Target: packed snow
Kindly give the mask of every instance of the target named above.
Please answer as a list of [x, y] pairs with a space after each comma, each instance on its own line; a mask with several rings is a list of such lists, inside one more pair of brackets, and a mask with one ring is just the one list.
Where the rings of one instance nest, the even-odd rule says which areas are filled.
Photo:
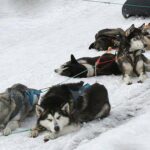
[[[144, 23], [149, 23], [150, 19], [136, 18], [124, 19], [121, 13], [121, 6], [117, 5], [110, 5], [84, 1], [80, 0], [0, 0], [0, 76], [1, 84], [0, 89], [2, 92], [7, 88], [16, 83], [21, 83], [33, 88], [39, 89], [57, 84], [64, 81], [69, 78], [55, 74], [54, 70], [62, 64], [70, 59], [70, 54], [74, 54], [77, 58], [82, 57], [89, 56], [89, 57], [101, 55], [104, 52], [99, 52], [92, 50], [88, 50], [90, 43], [93, 42], [96, 32], [105, 28], [115, 28], [120, 27], [124, 29], [128, 28], [133, 22], [137, 27]], [[147, 73], [148, 77], [143, 84], [137, 83], [137, 78], [133, 79], [134, 83], [129, 86], [124, 84], [121, 76], [101, 76], [82, 79], [83, 81], [90, 83], [98, 82], [105, 85], [109, 93], [110, 102], [112, 107], [110, 115], [108, 118], [101, 120], [96, 120], [86, 124], [77, 132], [66, 135], [50, 141], [46, 143], [43, 142], [44, 133], [34, 139], [29, 137], [29, 132], [24, 132], [10, 135], [6, 137], [0, 135], [0, 150], [49, 150], [103, 150], [150, 150], [150, 102], [149, 98], [150, 94], [150, 73]], [[28, 117], [22, 124], [20, 130], [28, 129], [34, 126], [37, 117]], [[82, 80], [80, 79], [71, 79], [66, 82], [76, 82]], [[125, 0], [110, 0], [114, 2], [124, 3]], [[150, 52], [146, 52], [146, 56], [150, 57]]]

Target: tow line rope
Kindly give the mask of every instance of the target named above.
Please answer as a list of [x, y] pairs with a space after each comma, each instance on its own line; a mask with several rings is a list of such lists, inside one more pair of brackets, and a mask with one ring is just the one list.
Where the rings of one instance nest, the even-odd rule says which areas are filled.
[[[16, 134], [27, 132], [32, 130], [30, 129], [26, 129], [22, 130], [14, 131], [9, 135]], [[3, 134], [0, 134], [0, 136], [3, 136]], [[4, 137], [5, 137], [5, 136], [4, 135]]]
[[105, 1], [89, 0], [82, 0], [84, 1], [91, 2], [95, 2], [104, 4], [115, 5], [119, 5], [123, 6], [124, 5], [134, 7], [148, 8], [150, 8], [150, 6], [143, 5], [129, 4], [124, 4], [115, 2]]

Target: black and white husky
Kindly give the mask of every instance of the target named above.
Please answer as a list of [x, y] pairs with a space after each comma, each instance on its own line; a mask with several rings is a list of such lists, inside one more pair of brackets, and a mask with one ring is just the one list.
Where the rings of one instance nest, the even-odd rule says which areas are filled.
[[143, 40], [146, 46], [146, 50], [150, 50], [150, 22], [149, 24], [145, 24], [145, 22], [143, 25], [138, 28], [142, 31], [143, 37], [141, 40]]
[[[112, 75], [112, 74], [116, 75], [120, 75], [121, 73], [121, 72], [115, 60], [115, 55], [110, 53], [106, 53], [101, 56], [95, 57], [85, 57], [77, 59], [72, 55], [71, 56], [71, 60], [60, 67], [61, 68], [55, 69], [55, 72], [61, 75], [71, 77], [82, 78], [95, 76], [95, 72], [98, 77], [100, 75]], [[95, 66], [96, 63], [99, 58], [101, 63]], [[95, 67], [96, 67], [96, 71], [95, 71]]]
[[45, 136], [44, 141], [48, 141], [50, 139], [54, 139], [62, 135], [75, 131], [79, 130], [80, 128], [81, 123], [91, 121], [98, 118], [104, 118], [108, 116], [110, 112], [111, 107], [110, 107], [108, 95], [107, 90], [104, 86], [97, 83], [96, 83], [92, 85], [87, 84], [83, 85], [84, 83], [85, 82], [80, 82], [78, 83], [68, 84], [58, 85], [51, 87], [47, 93], [41, 98], [40, 104], [36, 106], [36, 111], [38, 118], [36, 126], [31, 132], [31, 137], [37, 137], [39, 133], [43, 130], [48, 130], [48, 135]]
[[131, 79], [130, 77], [134, 74], [135, 74], [140, 77], [139, 78], [138, 82], [141, 83], [143, 82], [146, 77], [146, 71], [150, 71], [148, 70], [147, 69], [146, 64], [150, 64], [150, 60], [143, 55], [144, 49], [145, 49], [145, 45], [143, 41], [141, 39], [142, 34], [140, 29], [134, 27], [134, 25], [132, 25], [126, 32], [126, 37], [122, 37], [120, 46], [119, 51], [117, 55], [117, 58], [118, 64], [123, 74], [123, 80], [124, 80], [126, 84], [132, 84]]

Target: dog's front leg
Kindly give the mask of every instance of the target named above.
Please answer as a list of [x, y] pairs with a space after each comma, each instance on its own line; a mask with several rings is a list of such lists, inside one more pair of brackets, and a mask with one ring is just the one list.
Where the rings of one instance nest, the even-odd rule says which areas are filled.
[[143, 60], [139, 60], [138, 62], [137, 60], [136, 67], [136, 71], [139, 76], [139, 78], [138, 83], [142, 83], [146, 78], [145, 70], [144, 65], [144, 64]]
[[55, 139], [60, 136], [59, 135], [58, 133], [54, 133], [50, 131], [47, 133], [48, 134], [44, 136], [44, 142], [46, 142], [50, 140]]
[[44, 137], [44, 141], [46, 142], [50, 140], [51, 139], [56, 139], [56, 138], [69, 133], [77, 131], [82, 127], [78, 124], [73, 124], [68, 126], [67, 126], [63, 128], [63, 130], [57, 133], [58, 132], [54, 133], [50, 132]]
[[128, 74], [124, 74], [123, 77], [123, 81], [128, 85], [132, 84], [130, 76]]
[[1, 124], [0, 126], [0, 130], [1, 132], [4, 128], [5, 127], [4, 124]]
[[132, 65], [128, 62], [124, 63], [123, 64], [123, 71], [124, 73], [123, 78], [124, 82], [128, 85], [132, 84], [130, 76], [132, 74], [133, 70], [133, 69]]
[[7, 136], [11, 134], [13, 130], [17, 129], [20, 125], [19, 122], [20, 121], [13, 120], [8, 123], [3, 131], [3, 135]]
[[32, 129], [31, 129], [30, 133], [30, 137], [34, 138], [38, 136], [40, 132], [44, 131], [45, 129], [39, 125], [37, 125], [37, 126]]
[[138, 84], [139, 83], [143, 83], [147, 76], [146, 75], [144, 72], [141, 72], [139, 76]]

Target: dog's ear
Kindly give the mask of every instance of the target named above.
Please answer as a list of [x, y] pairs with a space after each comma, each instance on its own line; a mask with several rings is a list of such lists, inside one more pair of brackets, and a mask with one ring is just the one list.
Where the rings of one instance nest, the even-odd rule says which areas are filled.
[[99, 36], [98, 32], [95, 36], [95, 41]]
[[144, 23], [139, 27], [140, 31], [141, 29], [142, 31], [145, 26], [145, 23]]
[[133, 23], [130, 28], [131, 29], [135, 28], [135, 25]]
[[36, 108], [35, 108], [37, 116], [40, 117], [41, 115], [44, 111], [44, 110], [40, 105], [36, 105]]
[[69, 103], [66, 103], [66, 104], [62, 106], [61, 110], [64, 111], [68, 113], [70, 113], [70, 108]]
[[75, 64], [78, 63], [73, 54], [71, 54], [71, 63]]
[[125, 36], [127, 36], [127, 38], [130, 34], [135, 28], [134, 24], [132, 24], [125, 32]]
[[94, 43], [92, 43], [89, 47], [89, 49], [94, 49]]

